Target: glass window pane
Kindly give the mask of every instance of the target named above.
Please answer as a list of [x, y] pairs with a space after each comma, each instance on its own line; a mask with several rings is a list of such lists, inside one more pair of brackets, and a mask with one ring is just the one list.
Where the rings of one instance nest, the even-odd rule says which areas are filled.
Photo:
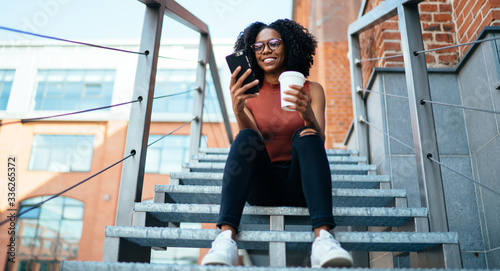
[[[153, 173], [168, 174], [173, 171], [181, 171], [182, 162], [187, 162], [187, 158], [189, 153], [189, 136], [179, 135], [171, 135], [162, 139], [150, 147], [148, 150], [146, 161], [146, 172]], [[161, 137], [157, 135], [150, 135], [148, 143], [153, 142], [153, 138], [157, 139]], [[157, 146], [154, 149], [153, 146]]]
[[98, 97], [100, 96], [102, 89], [102, 85], [100, 84], [86, 84], [85, 87], [85, 97], [97, 96]]
[[[40, 212], [40, 208], [34, 208], [21, 215], [22, 218], [38, 218]], [[28, 205], [21, 208], [19, 213], [21, 213], [33, 207], [33, 206]]]
[[66, 239], [67, 238], [72, 239], [81, 237], [82, 228], [83, 224], [81, 220], [75, 221], [67, 220], [63, 220], [61, 224], [61, 235], [62, 239]]
[[146, 160], [145, 171], [148, 173], [158, 173], [159, 171], [159, 167], [161, 151], [160, 149], [152, 148], [147, 150], [147, 155]]
[[78, 206], [67, 206], [64, 208], [64, 212], [63, 217], [66, 219], [82, 219], [83, 217], [83, 208]]
[[66, 172], [69, 171], [71, 154], [71, 150], [65, 145], [57, 144], [55, 144], [53, 149], [51, 151], [50, 167], [60, 167], [66, 169], [62, 171]]
[[70, 82], [83, 82], [84, 80], [84, 75], [82, 71], [80, 70], [69, 70], [67, 73], [67, 81]]
[[45, 84], [44, 82], [40, 82], [37, 84], [37, 88], [35, 100], [35, 110], [41, 110], [42, 106], [43, 97], [44, 92]]
[[79, 99], [65, 99], [61, 102], [64, 104], [62, 104], [60, 109], [62, 110], [69, 111], [73, 110], [80, 109], [79, 103], [80, 103]]
[[41, 110], [59, 110], [61, 106], [61, 99], [57, 98], [46, 98], [42, 100], [40, 107]]
[[16, 226], [17, 227], [16, 231], [16, 235], [18, 235], [27, 238], [33, 238], [37, 236], [37, 224], [36, 220], [26, 219], [22, 218], [24, 217], [18, 217], [18, 222]]
[[50, 155], [51, 151], [49, 147], [43, 148], [45, 147], [36, 147], [38, 148], [33, 147], [32, 153], [30, 159], [29, 169], [32, 170], [47, 170], [49, 166], [50, 160]]
[[82, 96], [83, 84], [82, 82], [67, 82], [66, 85], [64, 97], [64, 99], [71, 99], [78, 100]]
[[42, 205], [43, 208], [41, 208], [40, 217], [42, 219], [60, 219], [62, 218], [62, 214], [63, 206], [61, 205], [56, 205], [47, 203], [47, 204]]
[[[80, 240], [83, 226], [82, 216], [83, 210], [83, 203], [77, 200], [64, 197], [57, 197], [50, 201], [40, 207], [40, 218], [31, 218], [19, 217], [16, 227], [16, 239], [19, 240], [17, 249], [24, 252], [23, 257], [28, 257], [34, 259], [41, 257], [44, 259], [49, 259], [51, 266], [56, 265], [61, 258], [68, 260], [75, 260], [77, 256], [79, 240]], [[30, 203], [42, 201], [52, 196], [41, 196], [20, 202], [20, 210], [30, 207]], [[65, 210], [63, 217], [61, 210]], [[52, 266], [49, 270], [53, 270]]]
[[57, 238], [60, 226], [60, 219], [40, 219], [39, 222], [38, 226], [38, 230], [39, 232], [38, 237], [47, 238]]
[[62, 82], [67, 75], [65, 70], [50, 70], [47, 74], [47, 81], [52, 82]]
[[[57, 197], [52, 199], [51, 199], [49, 204], [58, 205], [62, 206], [64, 203], [64, 197]], [[53, 196], [42, 196], [43, 200], [46, 200], [52, 197]]]
[[29, 167], [30, 170], [45, 170], [59, 172], [77, 171], [82, 172], [90, 171], [92, 161], [94, 136], [86, 135], [35, 135], [33, 142], [33, 144]]
[[104, 71], [98, 70], [87, 70], [85, 75], [85, 79], [83, 79], [87, 82], [99, 82], [103, 80], [103, 75]]
[[[179, 93], [195, 89], [196, 70], [192, 69], [193, 70], [159, 70], [157, 73], [157, 81], [155, 97]], [[153, 107], [154, 112], [177, 113], [192, 113], [193, 99], [194, 95], [192, 91], [187, 93], [155, 100]]]
[[93, 152], [93, 136], [81, 136], [80, 140], [74, 140], [72, 155], [71, 165], [72, 171], [89, 171], [91, 167], [91, 164]]
[[82, 109], [82, 110], [95, 108], [105, 106], [103, 103], [104, 101], [100, 99], [89, 98], [86, 98], [82, 99], [80, 108], [78, 109]]
[[112, 96], [115, 73], [113, 70], [39, 70], [37, 87], [34, 110], [63, 110], [67, 111], [74, 110], [88, 109], [110, 105]]
[[7, 106], [10, 95], [11, 87], [12, 89], [12, 82], [10, 81], [2, 81], [0, 78], [0, 110], [5, 110]]
[[61, 97], [63, 92], [63, 83], [59, 82], [49, 82], [48, 84], [47, 82], [45, 96], [50, 97]]

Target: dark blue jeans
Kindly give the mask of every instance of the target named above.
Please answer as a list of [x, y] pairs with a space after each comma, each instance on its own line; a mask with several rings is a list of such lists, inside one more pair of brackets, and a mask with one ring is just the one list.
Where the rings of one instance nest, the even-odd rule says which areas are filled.
[[302, 127], [293, 134], [292, 145], [292, 160], [288, 162], [282, 162], [272, 163], [262, 138], [259, 133], [251, 129], [241, 130], [231, 146], [223, 175], [221, 204], [219, 218], [217, 225], [227, 224], [238, 229], [246, 201], [251, 205], [266, 206], [293, 206], [308, 207], [313, 229], [327, 224], [333, 229], [335, 225], [332, 213], [332, 196], [331, 175], [323, 141], [317, 133], [305, 133], [301, 136], [301, 132], [310, 127]]

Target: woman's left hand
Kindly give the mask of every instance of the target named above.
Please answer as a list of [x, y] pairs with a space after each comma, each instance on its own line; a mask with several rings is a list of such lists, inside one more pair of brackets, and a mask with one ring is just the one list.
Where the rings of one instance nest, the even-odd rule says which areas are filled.
[[296, 105], [289, 106], [290, 109], [293, 109], [299, 112], [300, 116], [304, 121], [309, 122], [314, 122], [314, 113], [311, 106], [310, 99], [308, 94], [302, 86], [296, 85], [290, 85], [291, 90], [285, 91], [285, 93], [292, 96], [290, 97], [285, 97], [284, 100], [294, 103]]

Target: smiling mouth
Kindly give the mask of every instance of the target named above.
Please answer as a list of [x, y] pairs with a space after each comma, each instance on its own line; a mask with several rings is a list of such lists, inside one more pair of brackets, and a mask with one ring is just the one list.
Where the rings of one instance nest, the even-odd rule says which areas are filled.
[[269, 64], [275, 61], [277, 59], [275, 58], [266, 58], [262, 60], [263, 63], [268, 64]]

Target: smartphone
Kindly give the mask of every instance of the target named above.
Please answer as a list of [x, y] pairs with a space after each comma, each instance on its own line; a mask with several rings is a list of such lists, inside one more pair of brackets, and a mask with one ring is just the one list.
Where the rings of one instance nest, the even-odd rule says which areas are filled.
[[[247, 56], [242, 49], [234, 53], [230, 55], [226, 56], [226, 60], [230, 69], [231, 73], [233, 73], [235, 69], [239, 66], [242, 68], [236, 78], [238, 80], [243, 74], [247, 69], [251, 68], [250, 62]], [[244, 80], [243, 85], [253, 82], [256, 78], [252, 70], [252, 73]], [[253, 94], [259, 92], [259, 86], [257, 85], [245, 91], [245, 94]]]

